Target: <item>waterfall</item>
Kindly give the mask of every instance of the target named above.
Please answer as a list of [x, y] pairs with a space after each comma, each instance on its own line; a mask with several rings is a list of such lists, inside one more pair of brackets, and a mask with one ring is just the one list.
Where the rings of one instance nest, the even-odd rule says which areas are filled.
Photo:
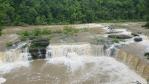
[[10, 49], [6, 49], [5, 53], [4, 51], [4, 56], [3, 56], [1, 61], [5, 63], [10, 63], [18, 61], [28, 61], [31, 56], [30, 55], [28, 52], [28, 48], [26, 47], [27, 48], [22, 48], [28, 43], [23, 42], [25, 43], [20, 43], [17, 45], [16, 45]]
[[[26, 82], [31, 84], [32, 83], [32, 79], [35, 78], [36, 80], [37, 81], [41, 81], [37, 79], [36, 78], [40, 77], [38, 78], [45, 81], [51, 81], [47, 83], [54, 84], [55, 84], [55, 80], [56, 79], [51, 79], [48, 77], [54, 77], [58, 78], [57, 80], [61, 80], [62, 77], [68, 77], [67, 81], [62, 79], [63, 82], [64, 81], [64, 84], [70, 84], [74, 83], [74, 84], [91, 83], [95, 84], [99, 83], [104, 84], [129, 84], [132, 82], [138, 81], [142, 83], [143, 84], [147, 84], [146, 81], [139, 76], [128, 68], [128, 67], [112, 58], [113, 57], [104, 56], [104, 49], [102, 45], [94, 45], [87, 43], [78, 43], [74, 44], [52, 44], [48, 46], [46, 52], [46, 63], [40, 65], [40, 61], [45, 61], [45, 60], [36, 60], [32, 62], [34, 63], [29, 63], [33, 66], [30, 66], [26, 69], [25, 68], [21, 68], [21, 70], [17, 69], [19, 70], [12, 76], [15, 77], [24, 77], [29, 79], [23, 79], [25, 84], [26, 84]], [[25, 62], [27, 62], [31, 57], [29, 53], [28, 52], [28, 48], [24, 47], [26, 45], [20, 44], [19, 43], [19, 47], [11, 48], [13, 49], [8, 50], [6, 57], [4, 57], [3, 64], [1, 64], [0, 68], [0, 72], [5, 71], [9, 72], [13, 69], [17, 67], [24, 66], [26, 66]], [[1, 76], [0, 81], [4, 81], [6, 80], [2, 77]], [[59, 74], [56, 72], [59, 72], [63, 74]], [[36, 52], [40, 54], [42, 53], [40, 52]], [[15, 55], [14, 58], [12, 58], [14, 54]], [[22, 73], [22, 69], [25, 69], [23, 71]], [[60, 84], [62, 82], [60, 81], [59, 81]], [[8, 81], [11, 80], [10, 78]], [[6, 64], [9, 63], [9, 65]], [[42, 67], [40, 66], [43, 65]], [[27, 69], [30, 68], [32, 69]]]
[[83, 45], [79, 44], [75, 44], [77, 45], [49, 45], [47, 49], [47, 56], [46, 54], [47, 58], [52, 57], [62, 57], [60, 56], [68, 57], [69, 55], [70, 54], [74, 53], [81, 56], [82, 54], [82, 56], [85, 55], [90, 55], [91, 53], [91, 49], [90, 51], [91, 48], [89, 47], [92, 47], [88, 44], [81, 44]]
[[75, 54], [81, 56], [94, 56], [92, 55], [97, 56], [103, 56], [104, 54], [103, 46], [101, 45], [92, 45], [88, 43], [84, 44], [70, 44], [64, 45], [66, 44], [62, 45], [49, 45], [47, 48], [46, 58], [48, 59], [49, 58], [58, 57], [65, 56], [63, 57], [68, 57], [72, 54]]
[[16, 68], [19, 67], [24, 66], [25, 67], [29, 66], [29, 60], [31, 59], [31, 55], [29, 54], [28, 49], [29, 48], [25, 47], [27, 44], [27, 42], [24, 42], [20, 43], [16, 44], [18, 45], [13, 45], [11, 48], [7, 49], [5, 50], [7, 51], [1, 52], [0, 53], [1, 57], [0, 55], [0, 74], [7, 73], [11, 71], [11, 70]]
[[[66, 72], [68, 72], [68, 76], [70, 76], [68, 80], [72, 82], [68, 83], [65, 84], [77, 83], [80, 84], [84, 81], [88, 80], [89, 79], [96, 81], [98, 83], [107, 84], [129, 84], [132, 82], [138, 81], [143, 83], [146, 84], [146, 81], [140, 77], [132, 71], [128, 69], [128, 67], [121, 63], [117, 61], [113, 58], [109, 56], [102, 56], [104, 55], [103, 46], [98, 45], [86, 44], [56, 44], [54, 45], [50, 45], [47, 47], [47, 51], [46, 56], [47, 64], [50, 64], [56, 66], [60, 66], [65, 65], [62, 67], [66, 68]], [[105, 81], [103, 82], [102, 83], [102, 78], [105, 78]], [[75, 78], [73, 80], [73, 77], [77, 77]], [[92, 82], [93, 84], [97, 84], [93, 82]], [[79, 72], [79, 76], [78, 74]], [[107, 75], [104, 75], [105, 74]]]

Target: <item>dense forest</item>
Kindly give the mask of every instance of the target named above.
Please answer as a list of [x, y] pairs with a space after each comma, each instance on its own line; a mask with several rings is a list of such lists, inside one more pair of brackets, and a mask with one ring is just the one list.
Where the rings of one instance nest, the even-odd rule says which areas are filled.
[[149, 30], [149, 0], [144, 0], [146, 1], [145, 4], [146, 16], [147, 14], [146, 18], [147, 24], [145, 25]]
[[27, 24], [31, 25], [44, 24], [55, 24], [74, 23], [83, 23], [96, 22], [113, 20], [120, 21], [124, 20], [128, 21], [129, 20], [133, 21], [135, 20], [139, 21], [141, 20], [145, 20], [147, 17], [145, 6], [145, 0], [4, 0], [0, 0], [0, 23], [6, 25], [22, 25]]

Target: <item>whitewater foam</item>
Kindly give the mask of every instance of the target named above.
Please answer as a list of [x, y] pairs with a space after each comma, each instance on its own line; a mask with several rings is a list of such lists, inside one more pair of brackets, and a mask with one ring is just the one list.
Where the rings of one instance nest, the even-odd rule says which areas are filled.
[[28, 42], [23, 42], [21, 43], [15, 44], [12, 48], [8, 49], [4, 52], [4, 56], [2, 56], [2, 59], [0, 61], [0, 74], [3, 74], [8, 73], [12, 70], [19, 67], [25, 67], [29, 66], [29, 60], [28, 60], [30, 56], [29, 51], [28, 53], [28, 48], [23, 48], [27, 43]]
[[0, 79], [0, 84], [2, 84], [6, 82], [6, 79], [2, 77]]
[[[92, 78], [96, 79], [98, 79], [93, 81], [101, 80], [97, 82], [103, 84], [131, 84], [133, 82], [138, 81], [142, 83], [143, 84], [147, 84], [145, 80], [138, 75], [133, 71], [131, 70], [125, 65], [115, 60], [114, 58], [102, 56], [103, 57], [98, 57], [90, 56], [92, 57], [82, 56], [73, 56], [74, 54], [72, 56], [68, 57], [60, 57], [52, 58], [48, 60], [48, 63], [57, 65], [58, 64], [62, 64], [66, 66], [68, 71], [72, 72], [72, 74], [78, 73], [76, 72], [79, 71], [81, 72], [81, 75], [76, 78], [78, 79], [74, 80], [73, 78], [72, 83], [76, 84], [76, 82], [79, 83], [83, 83], [81, 82], [86, 81], [92, 79]], [[102, 82], [102, 76], [106, 76], [108, 77], [104, 79], [107, 81]], [[90, 65], [92, 66], [89, 66]]]
[[[90, 49], [89, 45], [50, 45], [50, 52], [54, 53], [55, 54], [51, 54], [51, 58], [49, 59], [47, 59], [47, 63], [55, 65], [64, 65], [67, 69], [68, 73], [69, 71], [71, 76], [76, 77], [71, 79], [71, 84], [80, 84], [87, 81], [92, 80], [92, 83], [95, 84], [100, 84], [98, 83], [105, 84], [130, 84], [133, 82], [139, 81], [140, 82], [143, 84], [147, 84], [145, 80], [138, 75], [133, 71], [129, 69], [126, 65], [115, 60], [114, 58], [106, 56], [94, 56], [89, 53]], [[82, 48], [86, 49], [88, 51], [82, 51]], [[67, 54], [64, 54], [64, 50], [65, 52], [67, 49]], [[77, 72], [80, 75], [75, 76]], [[79, 54], [82, 52], [84, 52], [84, 54]]]
[[19, 62], [18, 60], [17, 62], [11, 63], [6, 63], [0, 64], [0, 74], [3, 74], [11, 72], [12, 70], [17, 68], [24, 67], [28, 67], [29, 66], [29, 62], [25, 62], [21, 61]]

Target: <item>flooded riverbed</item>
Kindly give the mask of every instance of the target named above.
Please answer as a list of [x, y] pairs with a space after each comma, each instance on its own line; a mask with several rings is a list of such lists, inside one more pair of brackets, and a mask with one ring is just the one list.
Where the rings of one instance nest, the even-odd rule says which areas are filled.
[[[105, 49], [103, 44], [99, 45], [97, 45], [89, 43], [71, 43], [51, 44], [47, 47], [45, 59], [35, 60], [34, 60], [29, 52], [28, 47], [25, 46], [29, 44], [30, 43], [22, 43], [17, 45], [13, 48], [3, 53], [2, 54], [0, 58], [0, 84], [136, 84], [138, 83], [143, 84], [147, 84], [146, 80], [129, 68], [124, 64], [118, 61], [113, 57], [109, 57], [111, 56], [111, 52], [110, 51], [117, 46], [121, 45], [122, 44], [127, 44], [134, 43], [134, 42], [133, 38], [125, 41], [126, 42], [122, 42], [111, 45], [111, 47], [106, 50]], [[121, 30], [117, 30], [119, 35], [120, 34], [132, 34], [126, 30], [125, 29], [123, 30], [119, 29]], [[104, 34], [105, 37], [110, 34]], [[40, 56], [41, 52], [37, 52]]]
[[135, 73], [127, 68], [124, 64], [120, 63], [112, 58], [108, 57], [75, 57], [65, 58], [61, 57], [59, 58], [55, 58], [47, 61], [43, 60], [38, 60], [31, 62], [30, 66], [28, 67], [23, 67], [15, 69], [14, 69], [9, 73], [3, 75], [3, 76], [6, 80], [5, 84], [48, 84], [134, 84], [133, 82], [139, 81], [143, 84], [146, 84], [144, 79], [139, 76]]

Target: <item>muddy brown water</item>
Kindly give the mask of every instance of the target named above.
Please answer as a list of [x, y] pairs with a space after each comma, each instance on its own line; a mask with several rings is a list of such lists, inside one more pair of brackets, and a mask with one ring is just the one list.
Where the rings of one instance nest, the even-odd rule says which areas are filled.
[[[102, 46], [91, 46], [90, 44], [86, 44], [82, 43], [84, 44], [75, 44], [67, 45], [69, 44], [57, 45], [49, 45], [47, 48], [47, 53], [46, 59], [42, 60], [32, 60], [32, 61], [25, 59], [29, 57], [28, 56], [27, 48], [26, 48], [24, 53], [17, 53], [18, 48], [13, 50], [14, 51], [9, 51], [9, 55], [4, 56], [4, 57], [7, 61], [0, 60], [3, 62], [0, 65], [0, 83], [5, 82], [2, 84], [133, 84], [137, 81], [138, 81], [143, 84], [147, 84], [145, 79], [144, 79], [137, 74], [132, 70], [127, 67], [127, 66], [111, 57], [107, 56], [103, 56], [102, 52]], [[19, 59], [13, 59], [12, 56], [17, 58]], [[47, 55], [51, 52], [52, 55]], [[21, 43], [20, 46], [25, 44]], [[9, 61], [8, 57], [9, 58], [11, 59]], [[96, 47], [98, 47], [97, 49], [96, 51]], [[19, 55], [17, 56], [14, 55]]]
[[14, 69], [10, 72], [3, 75], [3, 78], [7, 79], [5, 80], [7, 81], [3, 84], [135, 84], [132, 82], [139, 81], [143, 83], [141, 84], [146, 84], [145, 80], [140, 77], [132, 71], [130, 70], [124, 65], [118, 62], [112, 58], [106, 57], [86, 57], [82, 59], [82, 58], [78, 57], [81, 61], [73, 61], [77, 59], [72, 58], [71, 62], [66, 58], [54, 58], [49, 64], [47, 60], [37, 60], [30, 62], [30, 66], [26, 67], [22, 67]]

